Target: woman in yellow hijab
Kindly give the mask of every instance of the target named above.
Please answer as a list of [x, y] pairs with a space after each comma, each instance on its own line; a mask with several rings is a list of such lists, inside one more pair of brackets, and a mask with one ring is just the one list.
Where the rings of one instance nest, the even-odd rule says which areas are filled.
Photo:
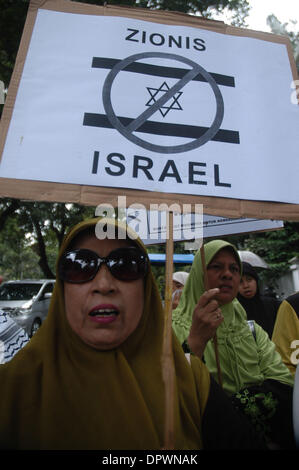
[[[0, 366], [0, 447], [4, 449], [84, 449], [162, 449], [164, 442], [164, 386], [162, 378], [161, 361], [164, 322], [161, 301], [150, 267], [145, 249], [140, 240], [124, 239], [124, 232], [118, 232], [117, 239], [99, 239], [94, 235], [104, 230], [104, 220], [92, 219], [79, 224], [71, 230], [62, 245], [58, 258], [56, 283], [47, 319], [30, 341], [9, 363]], [[175, 449], [226, 448], [253, 447], [257, 445], [249, 429], [234, 414], [223, 393], [212, 386], [209, 372], [199, 358], [192, 358], [190, 365], [173, 334], [173, 353], [175, 369], [175, 420], [174, 425]], [[109, 231], [115, 228], [115, 222], [105, 227]]]

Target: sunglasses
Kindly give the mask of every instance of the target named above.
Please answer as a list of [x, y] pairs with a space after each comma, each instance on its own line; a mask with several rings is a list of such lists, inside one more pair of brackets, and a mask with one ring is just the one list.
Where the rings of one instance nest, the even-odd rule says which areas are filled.
[[59, 262], [58, 269], [59, 276], [61, 280], [71, 283], [83, 283], [88, 282], [94, 279], [100, 268], [104, 263], [112, 275], [117, 279], [123, 281], [133, 281], [144, 277], [147, 271], [147, 256], [139, 249], [135, 247], [129, 247], [127, 248], [120, 248], [113, 251], [106, 257], [102, 257], [93, 251], [86, 249], [78, 249], [65, 252]]

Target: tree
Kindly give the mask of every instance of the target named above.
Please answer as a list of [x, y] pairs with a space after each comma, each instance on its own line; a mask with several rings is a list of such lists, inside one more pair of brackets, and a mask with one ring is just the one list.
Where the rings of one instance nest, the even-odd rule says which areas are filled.
[[26, 237], [26, 232], [19, 224], [16, 211], [7, 216], [5, 225], [1, 226], [2, 230], [0, 232], [0, 274], [6, 279], [17, 279], [27, 277], [43, 277], [43, 274], [38, 265], [38, 257], [31, 248]]
[[[24, 277], [26, 271], [26, 277], [36, 277], [53, 278], [55, 271], [55, 263], [58, 250], [68, 229], [85, 218], [94, 216], [94, 208], [82, 206], [75, 204], [50, 203], [36, 202], [23, 202], [16, 200], [17, 204], [8, 199], [4, 199], [0, 204], [3, 208], [0, 214], [0, 218], [10, 211], [10, 215], [6, 217], [6, 224], [0, 225], [0, 271], [2, 276], [3, 274], [15, 277]], [[23, 268], [26, 264], [26, 270]], [[39, 269], [35, 268], [39, 265]]]
[[20, 205], [20, 201], [12, 199], [5, 198], [1, 200], [0, 201], [0, 231], [2, 230], [7, 220], [16, 210]]
[[[297, 67], [298, 72], [299, 74], [299, 32], [296, 32], [288, 30], [289, 23], [282, 23], [278, 20], [276, 16], [272, 14], [267, 17], [267, 23], [270, 27], [273, 33], [283, 35], [289, 37], [293, 47], [294, 56]], [[290, 21], [290, 22], [293, 26], [297, 26], [297, 21]]]
[[289, 263], [292, 258], [299, 255], [299, 222], [285, 222], [283, 230], [272, 231], [249, 236], [245, 241], [246, 248], [252, 251], [265, 259], [271, 269], [267, 270], [263, 270], [262, 277], [269, 286], [275, 289], [277, 280], [284, 274], [289, 271]]

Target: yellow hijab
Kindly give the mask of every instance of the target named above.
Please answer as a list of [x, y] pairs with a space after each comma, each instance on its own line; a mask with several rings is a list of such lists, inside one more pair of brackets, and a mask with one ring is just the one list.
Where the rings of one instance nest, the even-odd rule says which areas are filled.
[[[145, 302], [143, 315], [137, 328], [120, 347], [107, 351], [98, 351], [85, 344], [70, 328], [66, 318], [64, 304], [63, 283], [57, 278], [47, 318], [39, 330], [25, 347], [8, 363], [0, 366], [0, 448], [27, 449], [162, 449], [164, 439], [164, 385], [162, 379], [161, 360], [164, 320], [160, 297], [150, 268], [145, 280]], [[201, 422], [209, 391], [209, 372], [199, 359], [193, 357], [190, 366], [184, 355], [179, 343], [173, 334], [173, 351], [176, 377], [175, 390], [175, 449], [198, 449], [202, 447]], [[63, 242], [58, 259], [67, 248], [74, 237], [83, 230], [96, 224], [100, 219], [89, 219], [73, 228]], [[140, 240], [136, 240], [137, 244], [146, 251]]]

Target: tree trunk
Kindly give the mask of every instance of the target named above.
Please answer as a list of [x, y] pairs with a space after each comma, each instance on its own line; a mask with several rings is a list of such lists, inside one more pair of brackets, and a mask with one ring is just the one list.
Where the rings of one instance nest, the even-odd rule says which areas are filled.
[[19, 200], [12, 200], [8, 207], [5, 208], [0, 215], [0, 231], [3, 229], [6, 221], [16, 210], [20, 205]]
[[40, 258], [39, 263], [38, 263], [40, 267], [45, 275], [46, 278], [52, 279], [56, 278], [49, 266], [46, 251], [46, 249], [42, 233], [38, 222], [35, 218], [31, 216], [33, 225], [36, 232], [38, 245], [38, 254]]

